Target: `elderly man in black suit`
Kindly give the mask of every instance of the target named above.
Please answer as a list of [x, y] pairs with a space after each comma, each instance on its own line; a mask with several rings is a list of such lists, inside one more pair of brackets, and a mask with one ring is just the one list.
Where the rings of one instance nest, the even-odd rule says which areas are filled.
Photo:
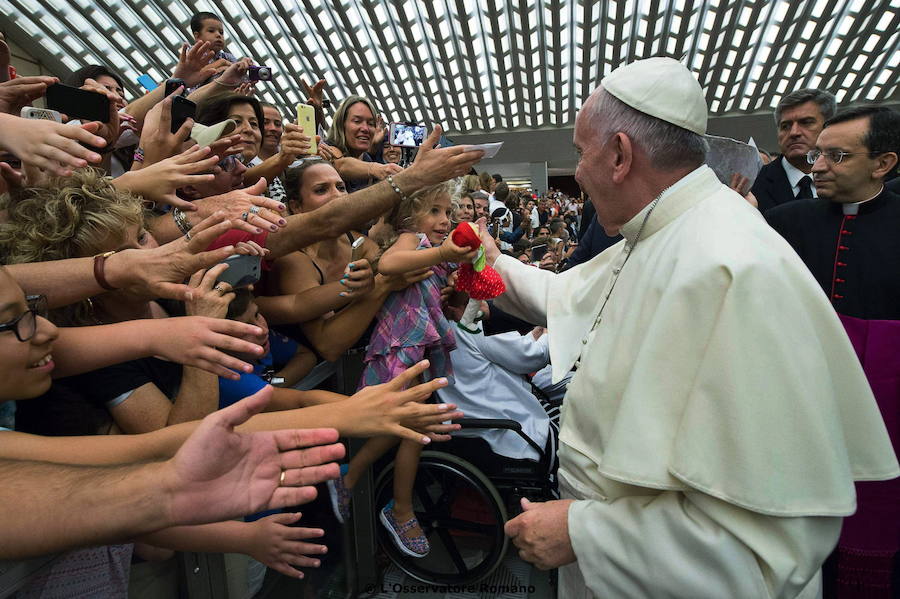
[[824, 91], [808, 88], [795, 91], [782, 98], [775, 110], [775, 118], [778, 129], [778, 139], [781, 155], [762, 168], [752, 187], [752, 192], [756, 198], [761, 212], [796, 199], [809, 199], [817, 197], [812, 181], [811, 168], [806, 159], [807, 152], [814, 149], [816, 140], [826, 121], [836, 114], [836, 102], [833, 95]]

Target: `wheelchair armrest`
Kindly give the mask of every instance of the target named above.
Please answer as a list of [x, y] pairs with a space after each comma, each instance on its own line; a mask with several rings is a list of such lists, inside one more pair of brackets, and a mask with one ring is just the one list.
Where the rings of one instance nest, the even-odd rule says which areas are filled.
[[521, 423], [508, 419], [490, 419], [468, 418], [462, 418], [452, 421], [455, 424], [460, 424], [463, 428], [486, 429], [504, 429], [518, 431], [522, 430]]
[[534, 448], [543, 461], [545, 458], [545, 452], [540, 446], [523, 431], [520, 423], [510, 419], [489, 419], [467, 418], [462, 418], [452, 421], [455, 424], [460, 424], [463, 429], [501, 429], [514, 431], [529, 445]]

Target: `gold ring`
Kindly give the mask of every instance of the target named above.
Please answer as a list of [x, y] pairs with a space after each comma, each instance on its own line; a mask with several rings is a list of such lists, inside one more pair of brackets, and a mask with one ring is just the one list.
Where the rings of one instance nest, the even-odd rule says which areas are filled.
[[279, 482], [279, 486], [284, 486], [286, 471], [282, 470], [280, 475]]

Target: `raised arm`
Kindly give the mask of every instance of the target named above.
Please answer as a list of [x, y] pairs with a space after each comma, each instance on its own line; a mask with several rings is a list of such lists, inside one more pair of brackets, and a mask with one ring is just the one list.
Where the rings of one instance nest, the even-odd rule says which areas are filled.
[[[271, 257], [276, 258], [321, 240], [335, 238], [350, 230], [361, 230], [368, 221], [373, 220], [389, 210], [401, 199], [388, 181], [383, 181], [345, 197], [333, 200], [324, 206], [310, 212], [290, 216], [284, 229], [269, 238], [267, 246], [272, 252]], [[434, 148], [440, 137], [441, 129], [437, 126], [421, 148], [414, 164], [393, 177], [394, 184], [407, 196], [422, 188], [466, 173], [484, 154], [479, 150], [469, 150], [464, 146], [445, 148]]]
[[395, 275], [430, 267], [445, 262], [457, 262], [474, 257], [474, 253], [467, 248], [458, 247], [449, 237], [438, 247], [416, 250], [418, 243], [418, 235], [411, 233], [401, 233], [396, 242], [384, 252], [379, 262], [379, 271], [386, 275]]
[[[170, 526], [221, 521], [262, 510], [301, 504], [315, 496], [315, 490], [305, 487], [339, 475], [336, 464], [321, 465], [344, 456], [335, 430], [283, 431], [248, 434], [237, 433], [233, 428], [264, 408], [269, 392], [262, 392], [207, 417], [172, 459], [155, 463], [106, 467], [65, 465], [39, 462], [0, 460], [0, 474], [5, 482], [0, 488], [0, 501], [4, 507], [0, 516], [5, 541], [0, 544], [0, 559], [19, 559], [82, 546], [108, 544]], [[78, 517], [58, 518], [59, 508], [63, 505]]]

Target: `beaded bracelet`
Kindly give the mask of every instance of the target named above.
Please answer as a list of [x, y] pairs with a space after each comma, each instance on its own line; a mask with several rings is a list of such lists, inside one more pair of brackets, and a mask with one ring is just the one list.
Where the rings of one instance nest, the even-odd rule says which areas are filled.
[[393, 190], [400, 198], [401, 202], [405, 202], [409, 200], [408, 196], [406, 196], [395, 182], [392, 175], [387, 175], [386, 180], [389, 184]]
[[182, 210], [178, 208], [174, 208], [172, 211], [173, 219], [182, 234], [187, 235], [191, 229], [193, 225], [190, 223]]

